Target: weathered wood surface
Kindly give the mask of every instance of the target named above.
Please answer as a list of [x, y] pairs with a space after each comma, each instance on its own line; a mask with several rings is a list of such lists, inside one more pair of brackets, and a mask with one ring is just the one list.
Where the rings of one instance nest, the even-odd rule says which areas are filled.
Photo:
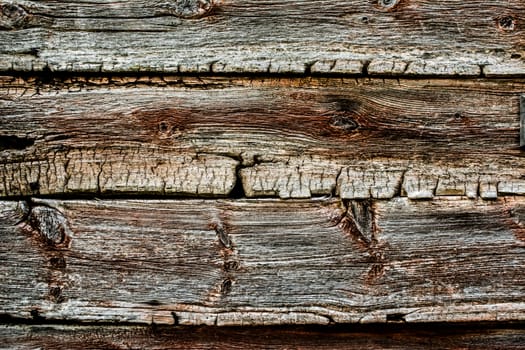
[[290, 79], [198, 78], [169, 76], [133, 77], [115, 76], [102, 78], [71, 77], [66, 79], [23, 79], [6, 77], [2, 80], [0, 92], [0, 196], [82, 194], [109, 195], [114, 193], [198, 196], [276, 196], [284, 198], [308, 198], [312, 196], [333, 195], [348, 199], [407, 197], [420, 198], [448, 195], [489, 198], [505, 195], [525, 195], [525, 181], [522, 177], [525, 163], [520, 145], [520, 96], [525, 90], [524, 81], [457, 80], [335, 79], [314, 78]]
[[398, 322], [457, 322], [525, 320], [525, 227], [525, 199], [507, 197], [489, 201], [447, 197], [430, 201], [413, 201], [403, 197], [388, 201], [361, 201], [317, 200], [313, 201], [253, 200], [76, 201], [35, 200], [31, 203], [11, 201], [0, 202], [0, 274], [3, 280], [0, 289], [0, 310], [8, 317], [37, 320], [97, 321], [192, 325], [242, 325]]
[[525, 74], [525, 49], [523, 0], [510, 0], [505, 2], [448, 0], [434, 1], [412, 0], [344, 1], [301, 1], [172, 0], [160, 2], [142, 1], [43, 1], [12, 0], [0, 2], [0, 70], [33, 71], [146, 71], [178, 72], [333, 73], [399, 75], [430, 75], [493, 76]]
[[241, 328], [177, 327], [114, 326], [110, 325], [94, 326], [33, 325], [0, 325], [0, 349], [64, 349], [68, 350], [83, 349], [211, 349], [350, 349], [378, 350], [383, 349], [464, 349], [512, 350], [525, 348], [525, 331], [517, 327], [486, 328], [482, 326], [459, 327], [455, 325], [444, 327], [421, 328], [389, 327], [356, 329], [347, 327], [289, 327], [285, 328], [267, 327], [262, 328], [254, 327]]

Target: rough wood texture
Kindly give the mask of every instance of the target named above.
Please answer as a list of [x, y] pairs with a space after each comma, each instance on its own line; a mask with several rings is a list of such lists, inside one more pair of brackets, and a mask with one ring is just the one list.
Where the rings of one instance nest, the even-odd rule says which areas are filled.
[[243, 195], [238, 191], [242, 187], [247, 197], [274, 196], [285, 198], [307, 198], [314, 196], [332, 195], [347, 199], [390, 198], [401, 195], [416, 199], [450, 195], [487, 198], [525, 194], [525, 182], [521, 174], [525, 164], [520, 144], [520, 95], [525, 89], [523, 81], [456, 80], [338, 79], [309, 78], [299, 79], [186, 78], [169, 76], [135, 77], [114, 76], [101, 78], [31, 79], [25, 80], [6, 77], [1, 81], [0, 97], [0, 196], [57, 195], [68, 193], [100, 195], [117, 193], [210, 196]]
[[21, 325], [0, 326], [1, 349], [64, 349], [68, 350], [81, 349], [199, 349], [350, 349], [378, 350], [383, 349], [462, 349], [512, 350], [525, 348], [525, 333], [522, 329], [513, 327], [492, 329], [481, 326], [466, 328], [455, 325], [427, 328], [384, 327], [372, 328], [366, 327], [359, 329], [348, 327], [290, 327], [284, 328], [266, 327], [262, 328], [252, 327], [245, 328], [173, 327], [115, 326], [108, 325], [100, 326]]
[[42, 320], [100, 321], [192, 325], [326, 324], [330, 323], [511, 321], [525, 320], [525, 273], [525, 200], [508, 197], [490, 201], [449, 198], [430, 201], [413, 201], [403, 198], [386, 201], [350, 201], [343, 204], [338, 200], [296, 201], [266, 200], [89, 201], [36, 200], [32, 203], [0, 201], [0, 275], [4, 276], [0, 291], [0, 310], [9, 317]]
[[0, 2], [0, 70], [31, 71], [47, 70], [58, 71], [157, 71], [168, 72], [343, 73], [352, 74], [495, 76], [525, 74], [525, 53], [523, 0], [512, 0], [501, 2], [478, 0], [467, 2], [460, 0], [425, 1], [421, 0], [335, 1], [290, 0], [286, 1], [174, 0], [160, 2], [142, 1], [40, 1], [13, 0]]

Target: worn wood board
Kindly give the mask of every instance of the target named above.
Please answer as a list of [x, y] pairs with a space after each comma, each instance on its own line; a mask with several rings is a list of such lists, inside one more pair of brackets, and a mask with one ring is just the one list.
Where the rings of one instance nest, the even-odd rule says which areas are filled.
[[343, 2], [290, 0], [286, 1], [186, 0], [173, 0], [161, 2], [135, 1], [42, 1], [13, 0], [0, 2], [0, 70], [21, 71], [111, 72], [136, 71], [215, 73], [320, 73], [374, 75], [507, 76], [525, 74], [523, 23], [523, 0], [499, 2], [480, 0], [466, 2], [459, 0], [428, 1], [384, 0], [373, 1], [357, 0]]
[[268, 200], [85, 201], [35, 200], [31, 202], [1, 201], [0, 240], [0, 274], [5, 277], [0, 290], [0, 310], [9, 317], [42, 321], [95, 321], [193, 325], [249, 325], [411, 322], [519, 321], [525, 319], [524, 288], [525, 250], [523, 220], [525, 213], [525, 199], [508, 197], [487, 201], [453, 197], [430, 201], [414, 201], [404, 198], [387, 201], [351, 201], [343, 203], [339, 200], [296, 201]]
[[525, 181], [521, 170], [525, 165], [520, 147], [520, 96], [525, 90], [522, 80], [433, 80], [285, 78], [205, 78], [166, 76], [134, 77], [76, 77], [46, 80], [40, 78], [3, 78], [0, 91], [0, 196], [55, 195], [146, 195], [308, 198], [315, 196], [338, 196], [345, 199], [388, 198], [407, 196], [414, 199], [454, 195], [491, 199], [503, 195], [525, 195]]

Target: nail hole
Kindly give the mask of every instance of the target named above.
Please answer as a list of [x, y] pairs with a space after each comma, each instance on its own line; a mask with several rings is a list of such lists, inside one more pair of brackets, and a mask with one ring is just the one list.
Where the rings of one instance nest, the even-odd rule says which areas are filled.
[[500, 17], [497, 21], [499, 29], [503, 31], [513, 31], [515, 28], [515, 19], [511, 16], [502, 16], [504, 17]]
[[457, 119], [461, 119], [463, 117], [461, 113], [460, 112], [456, 112], [454, 115], [455, 118]]
[[168, 128], [168, 126], [165, 122], [161, 122], [160, 124], [159, 122], [159, 131], [163, 133], [167, 132]]
[[369, 18], [366, 16], [365, 16], [361, 18], [361, 22], [365, 24], [368, 24], [369, 22]]

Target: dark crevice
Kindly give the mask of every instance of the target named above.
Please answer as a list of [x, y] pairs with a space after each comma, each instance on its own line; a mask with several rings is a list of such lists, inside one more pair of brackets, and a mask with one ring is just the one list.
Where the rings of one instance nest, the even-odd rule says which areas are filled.
[[246, 198], [245, 192], [244, 191], [243, 186], [240, 180], [240, 179], [238, 175], [235, 185], [228, 196], [228, 198], [235, 199], [241, 199]]
[[[117, 321], [112, 322], [104, 321], [99, 322], [95, 321], [84, 321], [64, 319], [55, 319], [43, 317], [38, 309], [32, 309], [29, 313], [30, 317], [26, 318], [22, 317], [15, 317], [9, 314], [0, 314], [0, 325], [57, 325], [90, 326], [94, 325], [103, 327], [104, 326], [116, 325], [121, 326], [136, 326], [142, 323], [137, 323]], [[145, 323], [141, 324], [144, 325], [148, 325]]]
[[242, 165], [242, 159], [240, 159], [240, 157], [237, 159], [239, 162], [236, 168], [236, 179], [235, 184], [233, 188], [230, 192], [228, 196], [228, 198], [237, 199], [247, 198], [243, 187], [241, 175], [241, 170], [245, 168], [247, 166]]
[[13, 136], [14, 135], [0, 135], [0, 151], [5, 150], [22, 150], [30, 147], [34, 145], [35, 139], [33, 138]]
[[[390, 80], [397, 80], [401, 78], [407, 80], [423, 80], [449, 78], [456, 80], [471, 80], [476, 78], [472, 76], [450, 75], [434, 75], [430, 74], [412, 75], [386, 74], [369, 74], [368, 69], [369, 62], [364, 62], [362, 73], [345, 73], [319, 72], [311, 73], [311, 65], [305, 64], [305, 72], [291, 73], [282, 73], [260, 72], [256, 73], [218, 72], [211, 71], [207, 72], [153, 72], [144, 71], [140, 72], [132, 71], [109, 72], [79, 71], [53, 71], [46, 65], [42, 71], [34, 71], [26, 72], [11, 70], [2, 71], [2, 75], [9, 76], [35, 82], [27, 85], [41, 85], [64, 86], [75, 85], [71, 81], [77, 78], [82, 78], [81, 82], [87, 86], [105, 86], [110, 85], [120, 86], [132, 85], [136, 82], [122, 83], [118, 81], [113, 82], [112, 78], [118, 79], [127, 78], [131, 79], [147, 77], [161, 79], [152, 79], [152, 82], [140, 81], [140, 85], [147, 85], [156, 86], [160, 84], [156, 81], [162, 81], [162, 86], [172, 86], [184, 85], [183, 78], [215, 78], [222, 78], [268, 79], [277, 78], [289, 79], [306, 77], [317, 78], [327, 77], [332, 78], [372, 78]], [[525, 74], [517, 74], [510, 77], [502, 77], [486, 78], [483, 70], [484, 66], [480, 64], [480, 73], [477, 78], [485, 78], [490, 80], [507, 81], [525, 76]], [[108, 81], [104, 85], [98, 82], [90, 84], [89, 79], [104, 79]], [[182, 79], [165, 81], [161, 78], [177, 76]], [[189, 86], [199, 88], [198, 84], [192, 82]], [[208, 86], [212, 83], [201, 83]], [[36, 54], [39, 50], [30, 52]], [[221, 86], [220, 81], [217, 86]]]
[[486, 78], [486, 76], [484, 71], [485, 65], [479, 65], [480, 71], [479, 77], [482, 78]]
[[[483, 321], [479, 322], [426, 322], [422, 323], [396, 322], [389, 323], [387, 330], [384, 323], [370, 323], [366, 324], [352, 323], [343, 324], [339, 323], [324, 325], [292, 325], [270, 326], [252, 326], [248, 328], [253, 331], [276, 330], [282, 331], [291, 330], [299, 330], [307, 332], [315, 332], [320, 331], [326, 334], [332, 333], [377, 332], [382, 334], [390, 332], [422, 332], [426, 334], [447, 332], [451, 334], [465, 334], [469, 332], [474, 332], [509, 329], [525, 330], [525, 321], [508, 321], [502, 322]], [[8, 314], [0, 314], [0, 325], [27, 325], [44, 326], [48, 325], [71, 326], [96, 326], [100, 327], [109, 326], [120, 326], [125, 327], [129, 326], [149, 328], [154, 328], [158, 330], [172, 330], [179, 329], [191, 334], [192, 330], [225, 331], [233, 330], [246, 331], [246, 326], [200, 326], [180, 325], [178, 316], [174, 310], [171, 314], [174, 320], [174, 325], [164, 325], [135, 322], [126, 322], [118, 321], [112, 322], [104, 321], [100, 322], [57, 319], [53, 319], [42, 317], [37, 309], [33, 309], [28, 318], [14, 317]], [[399, 319], [397, 314], [392, 314], [391, 318]]]
[[364, 61], [363, 64], [362, 70], [362, 74], [364, 77], [368, 77], [369, 75], [368, 68], [371, 62], [372, 61]]
[[41, 316], [39, 310], [35, 309], [32, 309], [30, 312], [31, 318], [32, 316], [33, 321], [38, 322], [44, 322], [46, 320], [45, 317]]
[[316, 63], [314, 62], [308, 62], [310, 63], [305, 63], [305, 69], [304, 74], [309, 76], [310, 75], [312, 74], [311, 71], [312, 66]]
[[395, 313], [391, 314], [387, 314], [386, 317], [387, 322], [406, 322], [405, 318], [406, 314], [402, 313]]
[[173, 318], [174, 323], [172, 324], [175, 326], [179, 325], [179, 319], [176, 313], [175, 312], [171, 312], [171, 314]]

